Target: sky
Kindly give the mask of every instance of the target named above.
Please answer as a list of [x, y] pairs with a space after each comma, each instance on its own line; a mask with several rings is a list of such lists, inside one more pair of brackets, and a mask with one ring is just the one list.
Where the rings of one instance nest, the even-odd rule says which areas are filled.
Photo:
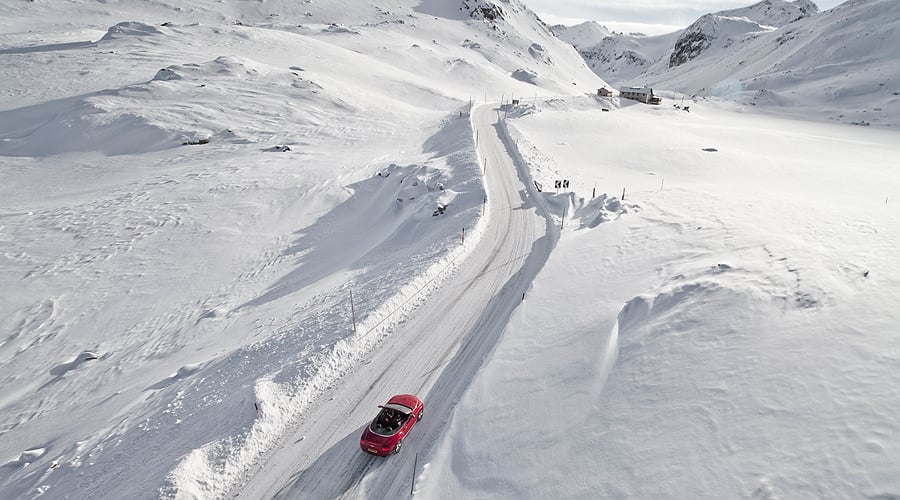
[[[640, 32], [650, 35], [664, 34], [686, 27], [703, 14], [748, 6], [757, 3], [751, 0], [687, 0], [683, 1], [661, 0], [643, 0], [631, 2], [612, 2], [605, 0], [524, 0], [525, 4], [534, 11], [547, 23], [572, 25], [591, 20], [595, 21], [614, 31], [627, 32]], [[841, 4], [843, 0], [813, 0], [821, 10], [827, 10]]]

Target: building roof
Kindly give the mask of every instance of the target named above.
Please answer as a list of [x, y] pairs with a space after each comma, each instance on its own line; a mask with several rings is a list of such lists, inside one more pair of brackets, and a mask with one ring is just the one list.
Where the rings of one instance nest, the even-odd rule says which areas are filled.
[[648, 87], [621, 87], [620, 92], [624, 93], [624, 92], [640, 94], [652, 94], [652, 89]]

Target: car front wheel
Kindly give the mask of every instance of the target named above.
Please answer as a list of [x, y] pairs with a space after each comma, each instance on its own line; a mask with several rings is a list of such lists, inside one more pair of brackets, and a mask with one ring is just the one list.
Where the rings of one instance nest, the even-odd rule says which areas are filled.
[[417, 420], [420, 421], [421, 421], [423, 416], [424, 410], [425, 409], [421, 409], [418, 414], [417, 416]]

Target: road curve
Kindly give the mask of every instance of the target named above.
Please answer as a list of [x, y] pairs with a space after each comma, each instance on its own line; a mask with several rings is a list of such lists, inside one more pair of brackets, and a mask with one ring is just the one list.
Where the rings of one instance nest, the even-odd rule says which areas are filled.
[[[511, 315], [552, 250], [558, 234], [538, 205], [524, 166], [517, 167], [510, 155], [495, 105], [481, 105], [472, 110], [472, 123], [477, 131], [478, 149], [485, 169], [488, 221], [483, 236], [459, 270], [374, 352], [369, 361], [344, 377], [324, 398], [312, 405], [297, 425], [284, 435], [274, 450], [262, 456], [246, 482], [231, 491], [234, 497], [249, 498], [321, 499], [336, 498], [399, 498], [409, 495], [412, 477], [419, 474], [453, 409], [484, 360], [490, 355]], [[400, 454], [383, 459], [362, 453], [357, 442], [364, 426], [370, 421], [377, 406], [396, 393], [417, 393], [425, 403], [425, 418], [412, 430]]]

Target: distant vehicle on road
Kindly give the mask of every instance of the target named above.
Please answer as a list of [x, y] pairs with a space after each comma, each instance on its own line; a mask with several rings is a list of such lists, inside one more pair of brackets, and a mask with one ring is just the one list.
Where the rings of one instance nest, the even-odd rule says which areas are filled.
[[423, 402], [415, 396], [406, 394], [392, 396], [384, 405], [378, 407], [381, 409], [373, 421], [365, 429], [360, 440], [360, 446], [365, 452], [380, 456], [386, 456], [400, 451], [404, 439], [415, 424], [422, 419], [424, 408]]

